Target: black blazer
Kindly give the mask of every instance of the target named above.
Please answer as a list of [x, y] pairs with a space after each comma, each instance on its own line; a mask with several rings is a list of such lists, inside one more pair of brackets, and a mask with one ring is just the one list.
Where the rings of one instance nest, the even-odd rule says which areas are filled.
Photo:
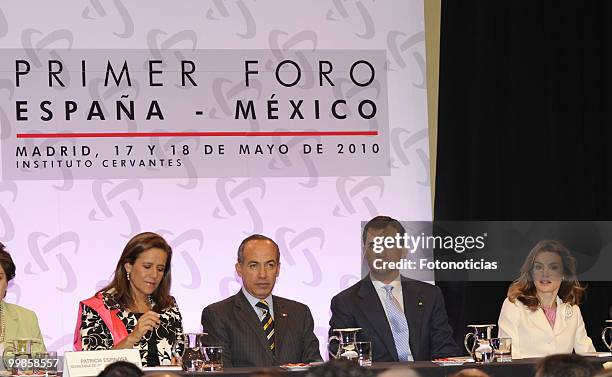
[[[440, 288], [430, 284], [403, 277], [401, 279], [404, 308], [410, 332], [409, 341], [414, 361], [424, 361], [442, 357], [455, 356], [461, 354], [452, 336], [452, 330], [449, 325], [442, 294]], [[362, 329], [358, 334], [359, 340], [372, 342], [373, 360], [377, 362], [399, 361], [390, 326], [378, 295], [369, 276], [343, 291], [334, 297], [331, 302], [330, 335], [333, 328], [344, 328], [361, 327]]]
[[201, 320], [203, 331], [208, 333], [212, 341], [223, 347], [224, 367], [258, 367], [280, 365], [288, 363], [306, 363], [322, 360], [319, 350], [319, 343], [313, 331], [314, 323], [310, 310], [306, 305], [273, 295], [274, 328], [275, 334], [275, 352], [270, 351], [260, 320], [241, 290], [237, 294], [219, 302], [210, 305], [203, 309]]

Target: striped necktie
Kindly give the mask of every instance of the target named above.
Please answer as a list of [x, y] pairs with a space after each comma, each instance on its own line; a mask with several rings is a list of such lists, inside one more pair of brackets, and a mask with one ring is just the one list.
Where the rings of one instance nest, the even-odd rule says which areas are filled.
[[399, 360], [400, 361], [413, 361], [413, 357], [410, 349], [409, 340], [409, 329], [406, 317], [397, 299], [393, 296], [392, 291], [394, 287], [391, 285], [385, 285], [382, 287], [386, 292], [384, 305], [385, 303], [386, 312], [392, 332], [393, 337]]
[[275, 347], [274, 338], [274, 322], [269, 309], [268, 303], [264, 300], [261, 300], [255, 305], [259, 308], [263, 310], [264, 314], [263, 318], [261, 320], [264, 332], [268, 341], [268, 344], [271, 351], [274, 352]]

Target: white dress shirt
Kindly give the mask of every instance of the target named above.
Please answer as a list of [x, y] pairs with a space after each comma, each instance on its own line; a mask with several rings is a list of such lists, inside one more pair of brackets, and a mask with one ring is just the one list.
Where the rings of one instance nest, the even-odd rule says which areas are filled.
[[[399, 274], [398, 274], [397, 278], [388, 284], [389, 285], [393, 286], [393, 290], [391, 291], [393, 295], [398, 302], [402, 311], [404, 310], [402, 287]], [[380, 300], [383, 308], [388, 319], [388, 315], [385, 303], [386, 297], [386, 292], [383, 286], [388, 285], [380, 281], [372, 279], [372, 282]]]
[[[264, 310], [255, 305], [261, 300], [253, 296], [243, 287], [242, 290], [243, 293], [252, 307], [255, 311], [260, 321], [264, 319], [265, 314]], [[263, 301], [266, 301], [268, 305], [272, 319], [274, 320], [273, 301], [272, 295], [270, 295]]]

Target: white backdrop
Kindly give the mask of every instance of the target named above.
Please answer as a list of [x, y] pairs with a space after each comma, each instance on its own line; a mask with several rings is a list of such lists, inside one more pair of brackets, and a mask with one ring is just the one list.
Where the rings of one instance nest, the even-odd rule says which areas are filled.
[[[0, 240], [7, 245], [17, 264], [17, 275], [5, 300], [36, 310], [48, 349], [70, 350], [78, 301], [90, 296], [108, 281], [125, 243], [134, 234], [145, 230], [162, 233], [174, 249], [172, 290], [181, 309], [186, 330], [199, 330], [201, 308], [235, 293], [241, 285], [233, 270], [237, 245], [246, 236], [254, 232], [269, 235], [281, 245], [282, 265], [275, 293], [308, 304], [314, 314], [316, 331], [323, 346], [326, 341], [330, 298], [360, 278], [360, 222], [382, 213], [404, 220], [431, 220], [427, 127], [423, 4], [421, 0], [323, 0], [133, 1], [69, 0], [41, 1], [23, 0], [0, 3], [0, 48], [43, 48], [110, 49], [191, 48], [194, 35], [197, 49], [234, 49], [311, 48], [314, 37], [318, 49], [382, 49], [387, 51], [391, 176], [296, 177], [292, 178], [144, 179], [49, 181], [1, 181], [0, 186]], [[14, 108], [2, 108], [0, 122], [13, 115]], [[0, 90], [0, 96], [10, 96], [9, 92]], [[9, 137], [3, 125], [3, 138]]]

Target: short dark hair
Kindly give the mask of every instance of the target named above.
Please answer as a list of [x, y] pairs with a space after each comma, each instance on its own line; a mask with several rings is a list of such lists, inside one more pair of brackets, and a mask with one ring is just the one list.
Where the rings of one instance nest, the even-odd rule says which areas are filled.
[[144, 374], [142, 370], [139, 367], [132, 363], [124, 361], [118, 361], [110, 364], [106, 366], [104, 370], [97, 377], [142, 377]]
[[489, 374], [479, 369], [473, 368], [466, 368], [452, 375], [451, 377], [489, 377]]
[[388, 216], [377, 216], [367, 222], [363, 229], [362, 236], [362, 244], [365, 245], [368, 231], [371, 229], [384, 229], [390, 226], [395, 229], [399, 233], [406, 233], [405, 229], [401, 223], [397, 220]]
[[603, 371], [600, 373], [595, 376], [597, 377], [612, 377], [612, 370], [606, 370], [608, 371]]
[[7, 252], [4, 244], [0, 242], [0, 265], [4, 271], [6, 278], [7, 282], [13, 279], [16, 275], [16, 267], [12, 259], [11, 255]]
[[375, 375], [369, 370], [360, 366], [356, 363], [345, 360], [332, 360], [310, 369], [309, 370], [305, 377], [372, 377]]
[[546, 357], [539, 362], [536, 367], [536, 377], [591, 377], [598, 373], [601, 369], [600, 364], [592, 363], [585, 357], [575, 354], [554, 354]]
[[270, 368], [263, 368], [265, 369], [261, 369], [257, 370], [250, 374], [250, 377], [282, 377], [282, 375], [278, 370]]
[[253, 234], [242, 241], [238, 248], [237, 255], [237, 260], [240, 265], [244, 262], [244, 250], [248, 242], [257, 240], [262, 241], [267, 241], [271, 242], [274, 246], [276, 250], [277, 254], [277, 262], [281, 261], [280, 260], [280, 251], [279, 247], [274, 240], [266, 236], [259, 234]]

